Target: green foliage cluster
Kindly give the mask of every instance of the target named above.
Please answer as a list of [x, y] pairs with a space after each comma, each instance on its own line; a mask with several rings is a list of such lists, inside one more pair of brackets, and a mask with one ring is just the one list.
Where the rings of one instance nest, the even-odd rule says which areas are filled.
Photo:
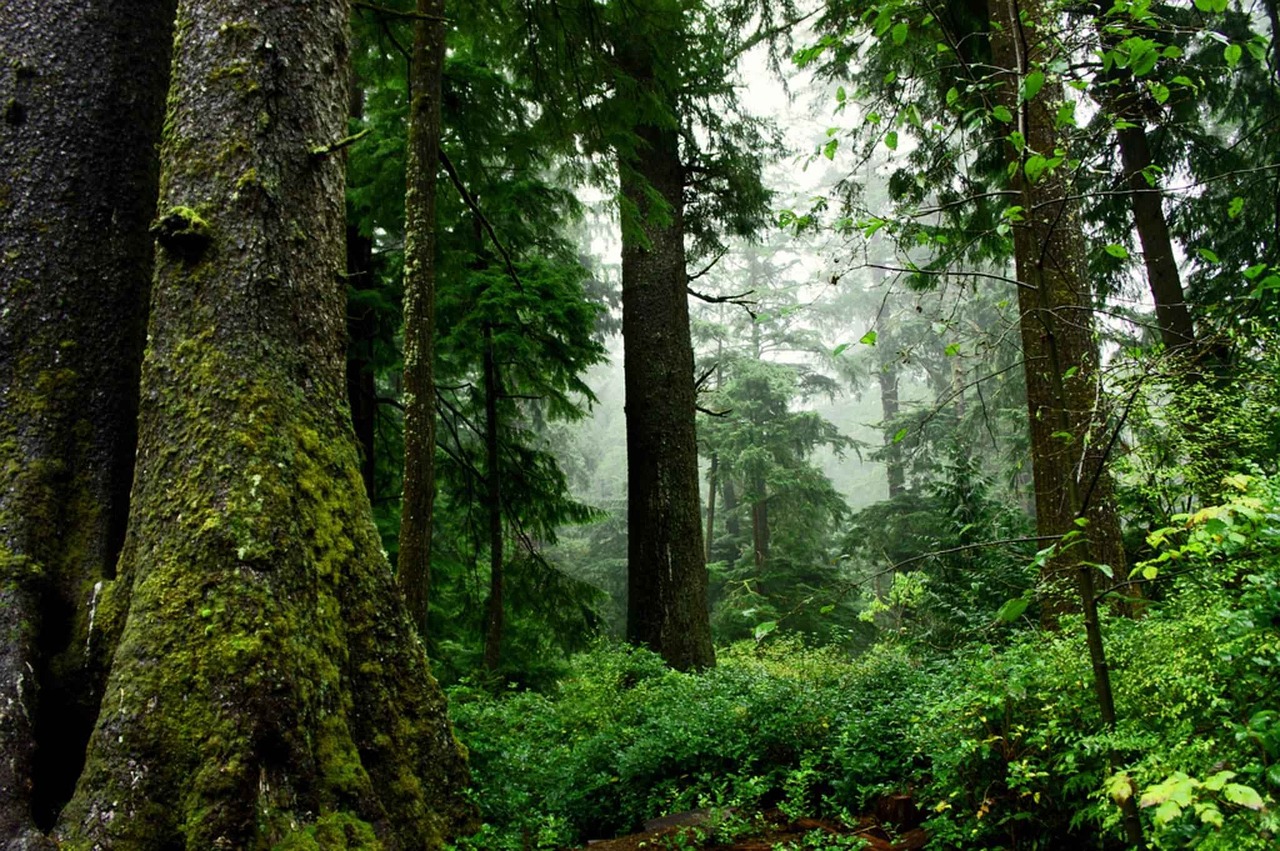
[[1118, 799], [1137, 795], [1152, 845], [1158, 848], [1267, 849], [1280, 833], [1280, 480], [1236, 476], [1222, 505], [1185, 517], [1162, 545], [1188, 568], [1141, 619], [1105, 618], [1121, 723], [1114, 733], [1101, 732], [1082, 629], [1068, 619], [1060, 632], [1019, 631], [1000, 644], [973, 642], [952, 653], [930, 653], [925, 645], [882, 644], [854, 658], [833, 649], [808, 649], [793, 639], [740, 644], [721, 654], [718, 669], [699, 675], [671, 672], [646, 652], [602, 647], [576, 658], [568, 675], [550, 693], [514, 692], [498, 696], [464, 685], [450, 694], [459, 734], [470, 749], [485, 826], [469, 848], [553, 847], [634, 828], [645, 819], [697, 807], [780, 807], [786, 812], [852, 817], [887, 790], [911, 791], [930, 818], [926, 824], [936, 848], [1102, 847], [1120, 842]]

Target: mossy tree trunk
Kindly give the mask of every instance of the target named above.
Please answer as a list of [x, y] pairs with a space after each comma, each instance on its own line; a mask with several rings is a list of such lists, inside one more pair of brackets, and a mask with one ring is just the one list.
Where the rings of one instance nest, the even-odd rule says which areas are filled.
[[404, 485], [398, 559], [398, 580], [408, 602], [410, 614], [421, 635], [426, 636], [429, 601], [431, 544], [435, 482], [436, 412], [434, 371], [436, 263], [436, 186], [441, 128], [441, 95], [445, 40], [444, 0], [417, 0], [413, 59], [410, 70], [411, 103], [409, 125], [406, 201], [404, 375], [405, 424], [404, 429]]
[[137, 463], [128, 528], [117, 579], [105, 585], [97, 605], [98, 624], [121, 635], [78, 787], [53, 831], [64, 848], [188, 849], [431, 848], [470, 819], [459, 793], [467, 772], [445, 716], [444, 705], [381, 551], [363, 486], [344, 392], [343, 165], [338, 143], [346, 124], [346, 4], [340, 0], [307, 4], [273, 0], [182, 0], [178, 10], [170, 100], [162, 147], [161, 203], [149, 343], [143, 366]]
[[153, 247], [146, 230], [154, 214], [158, 169], [155, 145], [163, 119], [174, 3], [6, 0], [0, 7], [0, 374], [0, 847], [36, 847], [71, 794], [98, 707], [112, 645], [95, 623], [95, 601], [113, 575], [124, 534], [136, 436], [138, 375], [144, 344]]
[[[1014, 180], [1025, 219], [1014, 231], [1014, 244], [1039, 535], [1065, 537], [1080, 533], [1075, 521], [1087, 521], [1083, 535], [1073, 542], [1066, 541], [1042, 569], [1042, 623], [1054, 629], [1062, 612], [1082, 611], [1094, 679], [1093, 686], [1102, 722], [1113, 731], [1117, 715], [1098, 611], [1095, 565], [1108, 565], [1118, 576], [1126, 564], [1106, 456], [1105, 409], [1098, 371], [1098, 346], [1094, 330], [1093, 295], [1087, 279], [1084, 234], [1074, 193], [1065, 175], [1066, 167], [1028, 174], [1030, 158], [1038, 153], [1047, 158], [1064, 145], [1053, 116], [1064, 97], [1061, 83], [1050, 82], [1029, 100], [1018, 96], [1026, 78], [1049, 63], [1053, 46], [1037, 26], [1053, 14], [1039, 0], [988, 0], [992, 55], [1000, 72], [997, 96], [1015, 116], [1026, 145], [1020, 150], [1009, 149], [1017, 169]], [[1129, 796], [1121, 805], [1128, 846], [1145, 847], [1135, 799]]]
[[1045, 536], [1065, 535], [1077, 529], [1077, 517], [1088, 519], [1084, 540], [1049, 559], [1043, 571], [1042, 612], [1046, 625], [1055, 625], [1059, 615], [1085, 606], [1077, 592], [1077, 565], [1083, 562], [1109, 565], [1118, 576], [1126, 564], [1106, 459], [1105, 407], [1100, 387], [1092, 292], [1087, 278], [1084, 236], [1077, 203], [1064, 175], [1066, 166], [1027, 178], [1024, 165], [1037, 153], [1049, 158], [1064, 142], [1055, 126], [1053, 110], [1062, 99], [1061, 85], [1046, 84], [1036, 98], [1019, 103], [1015, 95], [1022, 79], [1047, 60], [1049, 47], [1035, 29], [1036, 19], [1046, 13], [1039, 4], [1019, 7], [1008, 0], [990, 0], [992, 54], [1002, 73], [1001, 99], [1016, 116], [1026, 145], [1020, 153], [1009, 149], [1019, 168], [1014, 180], [1025, 219], [1014, 231], [1021, 334], [1028, 403], [1038, 534]]
[[[639, 140], [634, 156], [619, 156], [623, 204], [622, 287], [628, 475], [628, 640], [651, 648], [677, 669], [704, 668], [715, 664], [708, 612], [707, 577], [702, 538], [695, 421], [694, 363], [689, 320], [683, 221], [684, 177], [676, 128], [649, 124], [634, 128]], [[638, 84], [662, 98], [647, 48], [631, 45], [636, 52], [623, 60], [624, 69]]]

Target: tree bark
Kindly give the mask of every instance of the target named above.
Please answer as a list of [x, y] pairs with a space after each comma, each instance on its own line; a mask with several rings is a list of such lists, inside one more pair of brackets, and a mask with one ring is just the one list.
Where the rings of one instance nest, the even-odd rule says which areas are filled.
[[[1084, 545], [1065, 548], [1043, 570], [1042, 614], [1047, 625], [1053, 626], [1062, 613], [1081, 610], [1075, 579], [1077, 563], [1090, 562], [1110, 565], [1118, 575], [1125, 567], [1125, 557], [1104, 452], [1106, 444], [1091, 290], [1085, 275], [1085, 244], [1077, 206], [1063, 176], [1065, 166], [1028, 181], [1022, 168], [1027, 155], [1012, 154], [1020, 166], [1014, 180], [1025, 219], [1014, 231], [1021, 332], [1027, 390], [1038, 535], [1064, 535], [1075, 529], [1078, 515], [1088, 519]], [[1015, 115], [1026, 142], [1025, 151], [1051, 156], [1062, 144], [1047, 104], [1062, 101], [1048, 83], [1033, 100], [1018, 105], [1015, 100], [1018, 82], [1043, 56], [1044, 47], [1031, 23], [1021, 23], [1009, 0], [990, 0], [991, 19], [1003, 26], [991, 36], [994, 60], [1006, 73], [1000, 96]], [[1023, 17], [1033, 22], [1044, 10], [1022, 4]]]
[[[684, 177], [676, 128], [646, 124], [634, 128], [640, 143], [634, 156], [619, 156], [623, 210], [622, 289], [625, 366], [629, 513], [628, 640], [654, 649], [676, 669], [698, 669], [714, 665], [701, 525], [695, 426], [694, 363], [689, 322], [683, 224]], [[624, 70], [643, 87], [657, 92], [652, 56], [627, 56]], [[667, 98], [671, 114], [675, 113], [674, 98]]]
[[0, 11], [0, 316], [0, 695], [0, 847], [37, 847], [72, 792], [100, 699], [112, 646], [94, 613], [102, 587], [114, 577], [127, 519], [135, 447], [139, 373], [145, 336], [152, 253], [147, 227], [154, 214], [159, 168], [154, 146], [163, 121], [174, 3], [6, 0]]
[[338, 0], [304, 5], [277, 0], [181, 0], [178, 11], [171, 92], [162, 145], [161, 198], [149, 343], [143, 366], [137, 467], [119, 575], [97, 596], [96, 622], [110, 634], [123, 622], [104, 699], [75, 793], [54, 830], [65, 846], [140, 849], [314, 847], [431, 848], [472, 818], [460, 795], [467, 769], [445, 717], [444, 704], [383, 558], [363, 487], [346, 403], [343, 349], [343, 165], [338, 143], [346, 125], [346, 4]]
[[441, 128], [441, 93], [445, 43], [444, 0], [417, 0], [418, 17], [410, 76], [411, 104], [410, 108], [406, 195], [404, 392], [405, 410], [404, 441], [404, 480], [398, 562], [398, 580], [406, 598], [412, 618], [421, 636], [426, 636], [429, 601], [431, 543], [435, 487], [435, 435], [434, 326], [436, 275], [436, 186]]

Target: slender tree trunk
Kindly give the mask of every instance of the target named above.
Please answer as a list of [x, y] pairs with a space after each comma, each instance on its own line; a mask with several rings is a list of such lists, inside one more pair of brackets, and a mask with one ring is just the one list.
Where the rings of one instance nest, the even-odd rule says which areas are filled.
[[502, 492], [499, 465], [499, 425], [498, 402], [502, 391], [494, 355], [491, 326], [487, 321], [484, 326], [484, 341], [483, 364], [486, 420], [485, 424], [487, 509], [488, 513], [490, 567], [490, 590], [486, 606], [486, 618], [484, 660], [486, 668], [492, 671], [498, 668], [501, 657], [501, 647], [504, 625], [504, 538], [502, 520]]
[[712, 561], [712, 549], [715, 532], [715, 518], [717, 491], [719, 487], [718, 474], [719, 458], [717, 453], [712, 453], [708, 475], [708, 496], [706, 512], [706, 523], [704, 552], [706, 561]]
[[329, 146], [343, 138], [346, 121], [346, 4], [338, 0], [307, 4], [270, 0], [181, 0], [178, 11], [172, 86], [164, 133], [155, 279], [147, 354], [143, 365], [137, 467], [119, 575], [96, 600], [98, 624], [124, 623], [83, 772], [54, 832], [69, 847], [167, 851], [174, 848], [366, 847], [433, 848], [472, 816], [460, 795], [467, 771], [446, 719], [444, 705], [381, 551], [361, 482], [346, 402], [343, 349], [343, 154]]
[[[641, 143], [634, 157], [619, 156], [623, 202], [622, 288], [628, 457], [629, 555], [628, 640], [654, 649], [676, 669], [698, 669], [713, 665], [698, 480], [695, 422], [694, 365], [688, 313], [683, 221], [684, 176], [676, 128], [644, 124], [634, 129]], [[626, 71], [644, 88], [657, 90], [651, 57], [630, 57]]]
[[757, 478], [753, 488], [756, 493], [756, 498], [751, 505], [754, 562], [757, 582], [761, 582], [769, 555], [770, 537], [767, 487], [763, 479]]
[[[372, 355], [372, 348], [378, 325], [370, 311], [348, 301], [348, 326], [347, 391], [357, 443], [360, 449], [361, 474], [370, 502], [376, 502], [376, 467], [375, 444], [377, 409], [377, 397]], [[347, 225], [347, 282], [350, 289], [357, 291], [369, 291], [376, 287], [373, 277], [373, 239], [361, 235], [355, 227]]]
[[96, 604], [114, 576], [127, 522], [136, 438], [138, 378], [144, 345], [152, 254], [147, 228], [154, 214], [159, 168], [154, 146], [162, 127], [174, 2], [134, 2], [5, 0], [0, 6], [0, 235], [0, 694], [0, 847], [35, 848], [72, 792], [95, 717], [116, 633]]
[[1190, 310], [1186, 302], [1159, 189], [1150, 185], [1144, 175], [1147, 168], [1153, 164], [1146, 131], [1140, 123], [1136, 126], [1118, 130], [1117, 134], [1126, 181], [1130, 190], [1135, 227], [1142, 247], [1144, 264], [1156, 311], [1162, 342], [1169, 351], [1185, 350], [1194, 346], [1196, 338]]
[[[1065, 545], [1047, 564], [1041, 580], [1048, 591], [1041, 601], [1046, 624], [1055, 627], [1060, 614], [1073, 608], [1082, 610], [1100, 715], [1108, 728], [1115, 729], [1116, 715], [1109, 671], [1098, 615], [1094, 564], [1108, 564], [1118, 574], [1126, 565], [1104, 452], [1106, 441], [1098, 434], [1102, 393], [1097, 373], [1098, 357], [1093, 320], [1093, 299], [1086, 276], [1084, 236], [1072, 190], [1060, 172], [1041, 174], [1037, 180], [1028, 179], [1024, 168], [1030, 152], [1053, 153], [1062, 143], [1048, 104], [1062, 102], [1061, 84], [1046, 84], [1038, 96], [1020, 103], [1015, 96], [1027, 74], [1048, 57], [1035, 24], [1047, 13], [1038, 0], [989, 0], [992, 55], [1003, 79], [997, 95], [1015, 114], [1026, 148], [1013, 154], [1018, 169], [1014, 179], [1026, 220], [1015, 229], [1015, 248], [1039, 535], [1069, 535], [1076, 531], [1076, 519], [1089, 521], [1078, 545]], [[1142, 847], [1143, 837], [1134, 799], [1123, 805], [1126, 837], [1131, 846]], [[1073, 583], [1077, 593], [1074, 606], [1069, 592]]]
[[882, 322], [876, 343], [880, 353], [878, 379], [884, 426], [885, 460], [889, 498], [894, 499], [905, 493], [905, 473], [900, 444], [895, 440], [897, 428], [896, 423], [900, 411], [899, 392], [899, 368], [892, 337], [888, 328]]
[[[1169, 351], [1185, 350], [1195, 344], [1195, 332], [1190, 311], [1186, 303], [1158, 184], [1148, 182], [1147, 171], [1153, 164], [1140, 92], [1129, 70], [1114, 66], [1104, 77], [1106, 85], [1099, 103], [1111, 113], [1131, 125], [1116, 130], [1125, 182], [1130, 190], [1130, 201], [1150, 289], [1155, 305], [1161, 340]], [[1099, 38], [1105, 47], [1112, 47], [1117, 39], [1104, 31], [1101, 25], [1103, 8], [1096, 8]]]
[[731, 476], [722, 476], [723, 512], [726, 532], [734, 539], [741, 537], [741, 529], [739, 517], [739, 504], [737, 498], [736, 486]]
[[410, 109], [406, 199], [404, 388], [405, 392], [404, 481], [397, 575], [419, 635], [426, 636], [429, 601], [431, 542], [435, 488], [435, 435], [434, 326], [436, 275], [436, 186], [441, 128], [441, 94], [445, 41], [444, 0], [417, 0], [414, 47], [410, 75], [411, 103]]

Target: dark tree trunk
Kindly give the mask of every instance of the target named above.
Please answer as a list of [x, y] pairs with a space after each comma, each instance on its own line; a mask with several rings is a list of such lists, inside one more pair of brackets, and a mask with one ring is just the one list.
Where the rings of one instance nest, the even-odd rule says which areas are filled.
[[[347, 391], [355, 434], [360, 451], [361, 474], [370, 503], [376, 502], [376, 448], [377, 398], [372, 348], [377, 331], [377, 321], [370, 311], [349, 300], [347, 326], [348, 330]], [[377, 287], [373, 275], [373, 240], [362, 235], [350, 224], [347, 228], [347, 285], [354, 291], [368, 291]]]
[[504, 583], [504, 540], [502, 520], [502, 492], [499, 465], [499, 425], [498, 402], [502, 390], [494, 355], [491, 324], [484, 324], [484, 341], [483, 364], [486, 420], [485, 424], [487, 509], [488, 513], [490, 567], [490, 590], [486, 605], [484, 660], [487, 669], [494, 672], [500, 664], [502, 639], [504, 627], [503, 591]]
[[[1142, 106], [1142, 97], [1130, 71], [1125, 68], [1113, 67], [1104, 76], [1105, 85], [1099, 103], [1114, 116], [1132, 125], [1116, 130], [1124, 178], [1130, 192], [1130, 201], [1151, 293], [1156, 307], [1157, 321], [1162, 341], [1169, 351], [1188, 350], [1196, 341], [1191, 313], [1186, 303], [1176, 259], [1158, 185], [1148, 183], [1146, 171], [1153, 163], [1146, 128], [1147, 119]], [[1102, 27], [1102, 15], [1106, 10], [1099, 7], [1096, 11], [1099, 37], [1105, 47], [1113, 47], [1117, 37], [1108, 35]]]
[[417, 0], [417, 20], [410, 78], [411, 100], [409, 131], [406, 198], [404, 392], [405, 405], [404, 448], [404, 485], [398, 559], [398, 580], [408, 602], [410, 614], [422, 637], [426, 635], [429, 600], [431, 542], [435, 488], [434, 456], [435, 452], [434, 309], [436, 281], [436, 188], [441, 128], [441, 92], [445, 42], [444, 0]]
[[146, 230], [154, 214], [159, 167], [154, 145], [162, 127], [174, 2], [133, 2], [5, 0], [0, 6], [0, 267], [0, 693], [0, 847], [36, 847], [73, 791], [100, 700], [114, 639], [96, 605], [114, 575], [127, 521], [136, 437], [138, 378], [145, 338], [153, 247]]
[[715, 533], [716, 502], [719, 485], [718, 477], [719, 458], [717, 453], [712, 453], [708, 474], [708, 492], [704, 549], [704, 556], [706, 561], [712, 561], [712, 549]]
[[723, 509], [725, 529], [729, 536], [735, 539], [741, 536], [741, 528], [738, 514], [739, 508], [735, 484], [731, 476], [722, 476]]
[[444, 705], [380, 549], [361, 481], [346, 402], [343, 349], [343, 155], [334, 149], [346, 125], [346, 3], [300, 4], [274, 0], [184, 0], [179, 4], [171, 94], [163, 141], [156, 274], [142, 386], [136, 475], [119, 575], [97, 596], [96, 622], [112, 634], [123, 623], [102, 706], [75, 794], [57, 821], [56, 835], [69, 846], [152, 850], [370, 845], [376, 836], [388, 848], [432, 848], [471, 816], [459, 795], [467, 771], [446, 719]]
[[879, 358], [878, 379], [884, 427], [885, 460], [889, 498], [893, 499], [905, 493], [905, 474], [900, 443], [895, 440], [897, 429], [896, 421], [900, 411], [899, 392], [899, 366], [891, 333], [885, 324], [881, 323], [876, 342]]
[[[770, 539], [767, 486], [761, 477], [757, 477], [753, 485], [755, 497], [751, 505], [754, 565], [757, 583], [762, 580], [769, 553]], [[758, 586], [757, 592], [762, 593]]]
[[[635, 129], [641, 143], [634, 157], [619, 156], [623, 200], [622, 294], [625, 359], [629, 521], [628, 640], [654, 649], [676, 669], [699, 669], [715, 664], [709, 621], [707, 579], [703, 550], [695, 426], [694, 364], [689, 322], [683, 228], [683, 176], [676, 129], [643, 124]], [[628, 74], [646, 88], [656, 88], [650, 59], [633, 60]], [[662, 199], [660, 204], [651, 199], [650, 191]]]
[[1126, 181], [1130, 190], [1135, 227], [1142, 247], [1145, 268], [1155, 307], [1161, 337], [1166, 349], [1173, 351], [1191, 349], [1195, 343], [1195, 332], [1190, 310], [1186, 302], [1159, 189], [1147, 183], [1144, 172], [1153, 162], [1145, 129], [1139, 125], [1118, 130], [1117, 134]]

